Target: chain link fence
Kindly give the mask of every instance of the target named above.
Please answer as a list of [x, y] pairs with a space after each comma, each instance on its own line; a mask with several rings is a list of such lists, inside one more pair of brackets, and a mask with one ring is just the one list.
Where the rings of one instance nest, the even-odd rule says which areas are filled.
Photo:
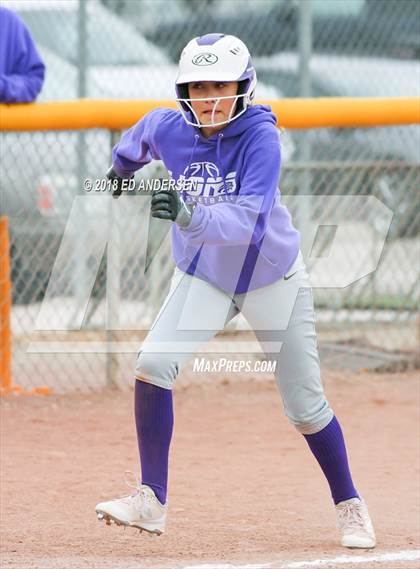
[[[117, 235], [118, 250], [103, 250], [113, 210], [106, 195], [87, 196], [82, 187], [84, 179], [101, 179], [109, 166], [112, 146], [120, 133], [90, 131], [1, 133], [1, 210], [9, 217], [13, 295], [12, 325], [14, 382], [27, 388], [50, 384], [57, 391], [100, 388], [112, 382], [124, 387], [132, 374], [136, 352], [167, 291], [173, 267], [167, 224], [149, 219], [149, 201], [144, 195], [121, 199], [118, 217], [126, 220]], [[388, 233], [377, 270], [345, 288], [315, 288], [318, 328], [331, 331], [333, 339], [366, 339], [381, 346], [416, 349], [414, 333], [418, 303], [420, 129], [417, 125], [368, 129], [322, 129], [282, 132], [283, 166], [279, 189], [299, 228], [305, 234], [305, 214], [320, 226], [310, 255], [326, 255], [334, 236], [329, 219], [347, 219], [346, 205], [328, 198], [375, 196], [393, 212], [391, 225], [386, 214], [373, 214], [362, 208], [349, 224], [338, 272], [355, 266], [368, 247], [377, 258], [381, 234]], [[257, 98], [299, 97], [302, 78], [299, 69], [299, 2], [207, 2], [86, 1], [81, 20], [79, 2], [71, 0], [17, 0], [4, 3], [19, 13], [32, 32], [47, 67], [47, 79], [39, 101], [73, 99], [79, 96], [111, 98], [172, 98], [177, 59], [184, 44], [193, 37], [213, 30], [236, 34], [247, 42], [253, 55], [259, 79]], [[414, 1], [351, 0], [345, 1], [312, 0], [311, 92], [313, 96], [420, 96], [419, 35], [420, 5]], [[137, 174], [145, 179], [167, 176], [162, 164], [153, 163]], [[246, 329], [246, 325], [239, 317], [230, 325], [230, 330]], [[117, 342], [124, 353], [114, 354], [113, 347]]]

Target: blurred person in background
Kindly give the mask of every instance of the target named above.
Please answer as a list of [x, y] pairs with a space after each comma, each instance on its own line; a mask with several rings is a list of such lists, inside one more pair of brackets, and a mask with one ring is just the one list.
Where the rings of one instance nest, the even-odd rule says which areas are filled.
[[33, 102], [40, 92], [43, 85], [45, 73], [45, 66], [38, 52], [27, 27], [15, 13], [5, 7], [0, 7], [0, 103], [26, 103]]

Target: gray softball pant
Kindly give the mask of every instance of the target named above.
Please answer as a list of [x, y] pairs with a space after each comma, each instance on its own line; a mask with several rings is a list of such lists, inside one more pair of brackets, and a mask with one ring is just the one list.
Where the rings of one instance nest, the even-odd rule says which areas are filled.
[[284, 279], [279, 280], [268, 286], [243, 294], [230, 295], [206, 281], [175, 269], [169, 292], [139, 352], [135, 373], [135, 378], [170, 390], [181, 367], [228, 323], [236, 315], [241, 312], [252, 328], [264, 352], [269, 359], [276, 360], [276, 383], [282, 397], [285, 413], [290, 422], [303, 434], [313, 434], [324, 428], [333, 419], [333, 412], [325, 397], [321, 378], [316, 335], [312, 289], [301, 251]]

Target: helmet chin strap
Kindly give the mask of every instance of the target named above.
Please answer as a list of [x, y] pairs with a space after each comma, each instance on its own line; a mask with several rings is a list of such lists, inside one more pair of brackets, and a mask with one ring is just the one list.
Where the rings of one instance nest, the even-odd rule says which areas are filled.
[[[177, 98], [176, 101], [178, 107], [186, 123], [199, 128], [208, 127], [220, 126], [228, 124], [240, 116], [246, 111], [247, 107], [245, 104], [244, 107], [239, 113], [232, 117], [236, 107], [238, 99], [247, 97], [247, 93], [243, 94], [221, 97], [196, 98], [196, 99]], [[212, 113], [210, 123], [201, 123], [198, 117], [192, 106], [191, 101], [216, 101]], [[227, 119], [219, 122], [214, 122], [216, 110], [220, 100], [235, 99], [234, 103], [232, 106]], [[182, 105], [186, 105], [194, 117], [196, 122], [192, 122], [189, 118], [184, 106]]]

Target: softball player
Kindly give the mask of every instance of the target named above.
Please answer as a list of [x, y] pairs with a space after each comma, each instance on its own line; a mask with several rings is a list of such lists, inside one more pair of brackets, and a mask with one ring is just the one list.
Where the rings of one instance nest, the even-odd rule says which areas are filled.
[[244, 43], [236, 37], [222, 34], [208, 34], [191, 40], [182, 52], [176, 84], [178, 111], [160, 108], [149, 113], [125, 134], [113, 150], [113, 164], [108, 176], [120, 180], [129, 178], [140, 168], [155, 158], [163, 161], [176, 187], [152, 193], [151, 216], [172, 222], [172, 248], [176, 266], [169, 293], [139, 353], [135, 374], [135, 416], [141, 466], [142, 481], [133, 495], [98, 504], [95, 509], [99, 519], [157, 534], [164, 533], [168, 505], [167, 496], [168, 458], [173, 426], [172, 385], [182, 365], [240, 311], [251, 325], [266, 355], [277, 362], [275, 377], [288, 419], [305, 438], [329, 485], [336, 510], [342, 546], [372, 549], [375, 545], [375, 535], [366, 505], [353, 484], [340, 425], [325, 397], [321, 380], [316, 337], [312, 290], [300, 249], [300, 239], [278, 190], [281, 156], [275, 116], [267, 106], [252, 105], [257, 79], [250, 55]]

